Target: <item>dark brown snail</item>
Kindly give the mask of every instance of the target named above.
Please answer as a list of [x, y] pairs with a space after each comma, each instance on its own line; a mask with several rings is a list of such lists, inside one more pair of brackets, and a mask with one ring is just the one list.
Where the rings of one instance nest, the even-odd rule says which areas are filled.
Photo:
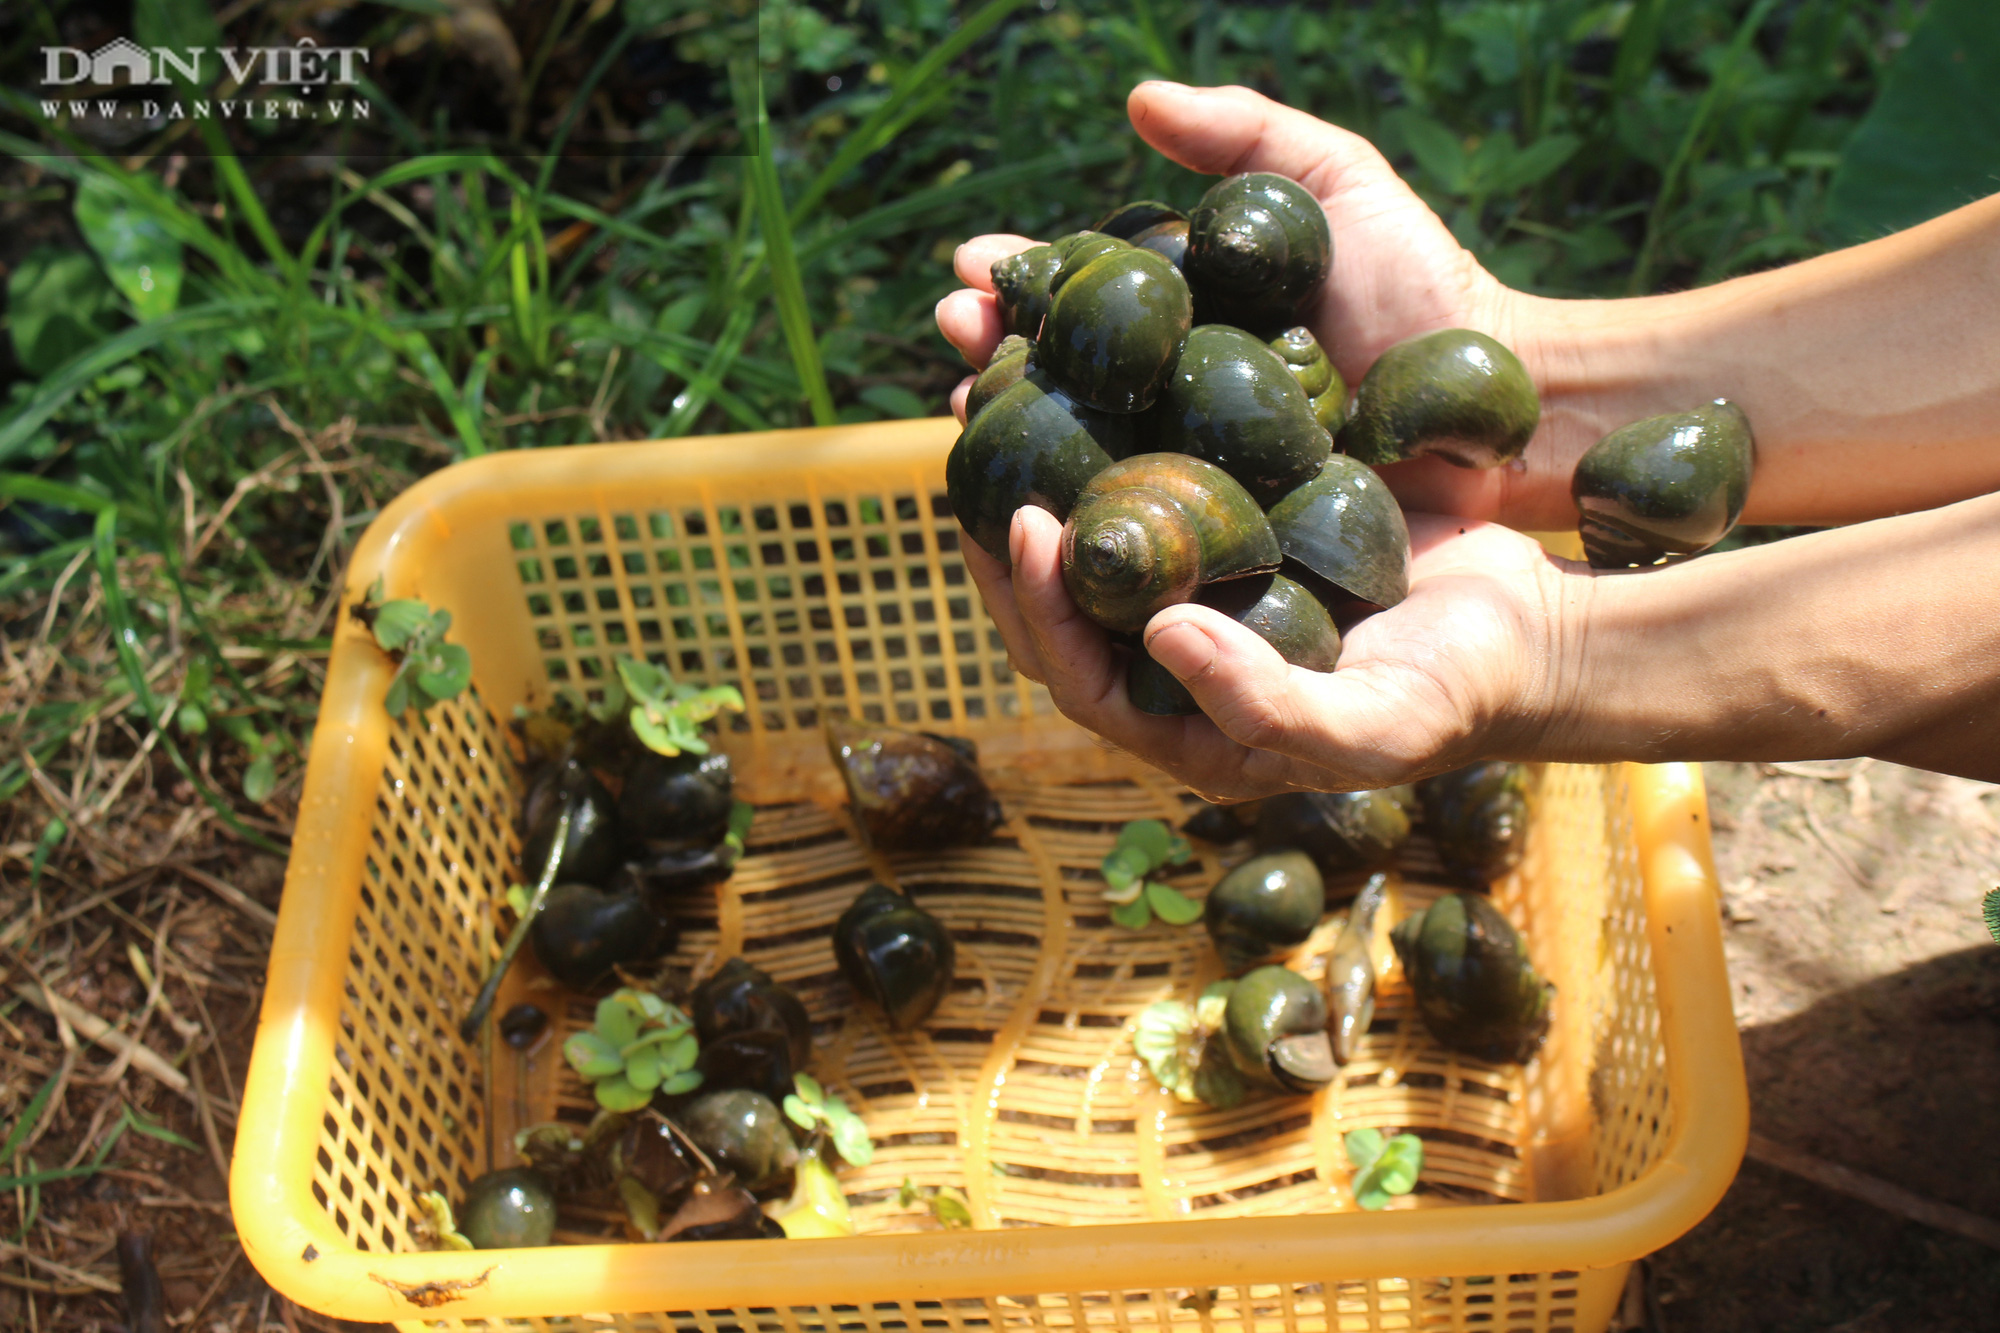
[[672, 949], [679, 933], [672, 920], [657, 913], [643, 894], [631, 888], [616, 893], [585, 884], [558, 884], [552, 888], [530, 927], [529, 940], [535, 955], [555, 978], [572, 989], [587, 990], [610, 978], [615, 966], [657, 959]]
[[697, 1063], [707, 1088], [744, 1088], [761, 1093], [779, 1103], [792, 1089], [793, 1074], [805, 1068], [811, 1051], [811, 1023], [804, 1005], [792, 991], [741, 957], [732, 958], [694, 990], [689, 1009], [701, 1043]]
[[1541, 1047], [1550, 1023], [1550, 1005], [1555, 988], [1541, 978], [1529, 961], [1522, 938], [1482, 894], [1452, 893], [1438, 899], [1429, 909], [1397, 924], [1391, 936], [1425, 1026], [1442, 1045], [1472, 1057], [1500, 1063], [1524, 1063]]
[[829, 750], [846, 784], [855, 820], [868, 844], [884, 852], [923, 851], [984, 842], [1005, 817], [973, 760], [950, 738], [852, 722], [828, 721], [826, 729]]
[[855, 991], [882, 1010], [893, 1030], [906, 1031], [921, 1025], [937, 1007], [949, 989], [955, 965], [955, 944], [942, 922], [893, 889], [878, 883], [863, 891], [836, 922], [833, 935], [834, 953], [841, 972]]
[[563, 881], [590, 884], [604, 884], [621, 864], [622, 839], [613, 796], [600, 780], [583, 765], [572, 759], [549, 764], [537, 771], [529, 783], [521, 814], [523, 876], [531, 882], [540, 876], [549, 854], [564, 803], [571, 804], [572, 815], [558, 873]]
[[1646, 566], [1695, 554], [1714, 546], [1734, 527], [1746, 501], [1754, 465], [1754, 444], [1747, 415], [1728, 400], [1719, 399], [1694, 410], [1649, 418], [1618, 429], [1591, 447], [1576, 466], [1571, 491], [1579, 512], [1579, 531], [1591, 566], [1606, 569]]
[[1418, 782], [1416, 792], [1447, 875], [1470, 888], [1482, 888], [1515, 868], [1522, 858], [1529, 824], [1527, 801], [1528, 772], [1522, 764], [1488, 760]]
[[1328, 878], [1388, 866], [1409, 837], [1416, 800], [1409, 787], [1349, 793], [1292, 792], [1266, 798], [1260, 805], [1255, 842], [1261, 851], [1297, 847], [1310, 856]]
[[1277, 543], [1261, 510], [1240, 484], [1212, 464], [1177, 453], [1135, 455], [1103, 470], [1085, 486], [1063, 531], [1062, 560], [1065, 585], [1082, 610], [1108, 629], [1138, 631], [1159, 609], [1190, 600], [1202, 586], [1253, 574], [1275, 572], [1279, 559]]
[[1157, 200], [1140, 200], [1115, 208], [1096, 223], [1091, 230], [1123, 240], [1130, 241], [1143, 232], [1164, 222], [1185, 221], [1187, 215], [1169, 205]]

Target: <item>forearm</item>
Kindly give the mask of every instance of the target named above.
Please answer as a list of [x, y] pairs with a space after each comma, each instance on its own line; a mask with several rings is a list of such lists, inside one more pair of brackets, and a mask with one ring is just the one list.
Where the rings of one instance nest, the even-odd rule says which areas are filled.
[[[1745, 408], [1752, 422], [1759, 460], [1744, 522], [1828, 525], [1917, 510], [2000, 489], [2000, 227], [2000, 195], [1894, 236], [1777, 270], [1683, 293], [1616, 301], [1557, 301], [1523, 297], [1512, 323], [1544, 397], [1544, 437], [1537, 441], [1563, 476], [1590, 443], [1629, 421], [1726, 396]], [[1530, 528], [1574, 521], [1546, 486], [1507, 518]]]
[[1555, 706], [1540, 750], [1549, 758], [1592, 760], [1798, 759], [1866, 755], [1987, 780], [2000, 780], [2000, 561], [2000, 494], [1652, 571], [1593, 577], [1574, 585], [1554, 652]]

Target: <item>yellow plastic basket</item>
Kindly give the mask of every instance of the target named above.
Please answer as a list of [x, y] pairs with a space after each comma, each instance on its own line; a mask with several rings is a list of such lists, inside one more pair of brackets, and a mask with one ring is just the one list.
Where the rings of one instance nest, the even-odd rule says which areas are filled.
[[[1748, 1130], [1745, 1087], [1723, 960], [1699, 769], [1549, 766], [1538, 773], [1529, 859], [1494, 892], [1560, 990], [1550, 1042], [1526, 1070], [1460, 1059], [1428, 1042], [1401, 987], [1387, 986], [1362, 1058], [1317, 1098], [1258, 1098], [1232, 1111], [1192, 1110], [1163, 1095], [1133, 1060], [1130, 1021], [1150, 1001], [1204, 984], [1216, 965], [1200, 929], [1126, 931], [1109, 922], [1093, 869], [1126, 819], [1182, 816], [1185, 796], [1157, 774], [1094, 744], [1013, 673], [963, 568], [941, 481], [952, 422], [918, 422], [490, 456], [438, 473], [393, 503], [366, 532], [348, 576], [350, 602], [375, 582], [453, 612], [452, 638], [472, 652], [475, 688], [459, 700], [392, 723], [381, 706], [391, 667], [362, 628], [341, 617], [311, 755], [231, 1173], [234, 1218], [247, 1254], [276, 1289], [308, 1308], [360, 1321], [758, 1333], [980, 1329], [1318, 1333], [1322, 1330], [1602, 1330], [1631, 1262], [1676, 1238], [1714, 1206], [1737, 1167]], [[521, 786], [504, 720], [560, 683], [590, 688], [621, 654], [656, 654], [685, 681], [739, 683], [751, 709], [724, 741], [757, 814], [748, 855], [706, 918], [687, 922], [678, 962], [695, 974], [741, 953], [800, 990], [816, 1020], [815, 1070], [865, 1116], [880, 1146], [873, 1165], [844, 1176], [863, 1234], [852, 1239], [645, 1245], [597, 1242], [594, 1219], [565, 1216], [558, 1246], [535, 1250], [436, 1254], [412, 1245], [412, 1198], [506, 1163], [519, 1125], [589, 1111], [551, 1040], [529, 1055], [459, 1041], [455, 1028], [497, 946], [493, 902], [517, 872], [510, 818]], [[842, 713], [972, 735], [1009, 819], [992, 845], [932, 857], [872, 858], [852, 836], [819, 723]], [[915, 887], [960, 940], [960, 981], [924, 1032], [892, 1040], [837, 979], [826, 938], [833, 918], [872, 877]], [[1415, 1130], [1428, 1140], [1422, 1188], [1379, 1213], [1355, 1210], [1339, 1135], [1364, 1125]], [[949, 1232], [895, 1197], [902, 1179], [963, 1190], [977, 1226]], [[525, 956], [500, 1003], [538, 996], [566, 1029], [589, 1022], [588, 1004], [552, 990]], [[1412, 905], [1433, 896], [1420, 849], [1402, 891]], [[1293, 958], [1316, 976], [1328, 929]]]

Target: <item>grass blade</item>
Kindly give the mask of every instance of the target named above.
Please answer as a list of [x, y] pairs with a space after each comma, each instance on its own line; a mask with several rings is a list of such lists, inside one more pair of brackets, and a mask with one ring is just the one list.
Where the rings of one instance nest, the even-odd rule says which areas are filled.
[[774, 297], [782, 329], [816, 425], [834, 425], [835, 414], [811, 320], [798, 261], [792, 245], [791, 225], [785, 206], [772, 152], [772, 136], [760, 82], [755, 95], [759, 153], [750, 162], [750, 183], [755, 194]]

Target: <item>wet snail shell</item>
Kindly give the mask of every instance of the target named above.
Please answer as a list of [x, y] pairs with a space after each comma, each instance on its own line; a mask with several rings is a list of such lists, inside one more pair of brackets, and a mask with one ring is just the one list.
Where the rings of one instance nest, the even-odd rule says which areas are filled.
[[1140, 234], [1163, 223], [1186, 221], [1186, 215], [1172, 206], [1156, 200], [1141, 200], [1125, 204], [1104, 215], [1090, 230], [1120, 239], [1131, 241]]
[[1048, 311], [1050, 281], [1061, 266], [1061, 256], [1052, 244], [1033, 247], [995, 262], [990, 271], [1002, 328], [1005, 334], [1036, 338]]
[[1062, 560], [1065, 585], [1081, 610], [1112, 630], [1137, 631], [1161, 608], [1191, 600], [1201, 586], [1247, 575], [1274, 572], [1279, 561], [1278, 545], [1261, 510], [1240, 484], [1212, 464], [1181, 454], [1155, 453], [1130, 457], [1103, 470], [1085, 486], [1063, 531]]
[[1397, 924], [1391, 936], [1426, 1027], [1442, 1045], [1472, 1057], [1500, 1063], [1525, 1063], [1541, 1047], [1550, 1023], [1550, 1005], [1555, 988], [1540, 977], [1528, 959], [1524, 943], [1512, 926], [1482, 894], [1450, 893], [1436, 900], [1429, 909]]
[[1181, 831], [1187, 836], [1218, 845], [1225, 845], [1239, 841], [1249, 835], [1250, 827], [1244, 823], [1236, 808], [1213, 804], [1203, 801], [1181, 825]]
[[893, 1030], [906, 1031], [921, 1025], [933, 1013], [950, 987], [955, 963], [955, 944], [941, 921], [892, 888], [875, 883], [858, 896], [836, 923], [832, 940], [839, 969], [856, 991], [881, 1009]]
[[1514, 869], [1522, 858], [1529, 825], [1527, 803], [1527, 771], [1523, 765], [1500, 761], [1485, 761], [1433, 777], [1415, 785], [1426, 820], [1447, 875], [1466, 886], [1480, 889]]
[[1162, 397], [1148, 417], [1157, 448], [1190, 454], [1215, 464], [1239, 481], [1261, 506], [1268, 506], [1318, 473], [1332, 453], [1332, 438], [1314, 417], [1311, 401], [1283, 360], [1266, 343], [1237, 328], [1212, 323], [1190, 331]]
[[1496, 468], [1520, 456], [1538, 424], [1540, 407], [1534, 384], [1518, 357], [1494, 338], [1468, 329], [1445, 329], [1403, 340], [1384, 351], [1363, 377], [1356, 391], [1352, 414], [1338, 435], [1340, 449], [1371, 467], [1432, 454], [1462, 468]]
[[1270, 508], [1268, 518], [1284, 557], [1360, 600], [1386, 609], [1407, 597], [1411, 554], [1407, 524], [1401, 508], [1383, 481], [1369, 467], [1344, 455], [1333, 455], [1313, 478], [1291, 491]]
[[1130, 418], [1098, 412], [1077, 402], [1038, 370], [1024, 366], [1022, 377], [984, 403], [952, 448], [946, 462], [947, 493], [955, 515], [973, 541], [1002, 564], [1010, 564], [1009, 531], [1015, 511], [1032, 504], [1066, 520], [1085, 484], [1127, 451], [1131, 433]]
[[1033, 341], [1020, 335], [1010, 333], [998, 345], [984, 370], [976, 378], [967, 396], [966, 411], [968, 424], [994, 398], [1021, 380], [1031, 364]]
[[1320, 872], [1302, 851], [1271, 852], [1251, 858], [1227, 873], [1209, 894], [1204, 905], [1204, 923], [1229, 973], [1235, 974], [1305, 941], [1326, 911], [1324, 885]]
[[610, 977], [615, 966], [659, 958], [673, 948], [679, 934], [673, 921], [655, 911], [643, 894], [633, 889], [613, 893], [592, 885], [569, 883], [553, 886], [530, 927], [529, 940], [536, 957], [557, 980], [575, 990], [588, 990]]
[[1226, 1048], [1233, 1064], [1249, 1079], [1264, 1086], [1295, 1093], [1309, 1093], [1331, 1082], [1337, 1071], [1327, 1030], [1326, 1002], [1318, 987], [1290, 969], [1274, 965], [1257, 968], [1237, 980], [1228, 997], [1222, 1028]]
[[1271, 340], [1269, 345], [1282, 358], [1309, 398], [1315, 419], [1330, 432], [1338, 430], [1343, 423], [1346, 411], [1347, 385], [1314, 335], [1304, 326], [1295, 326]]
[[1189, 223], [1184, 219], [1163, 221], [1139, 232], [1129, 239], [1135, 247], [1150, 250], [1160, 254], [1183, 271], [1189, 233]]
[[743, 1187], [755, 1191], [777, 1184], [790, 1174], [798, 1159], [798, 1151], [784, 1115], [777, 1105], [762, 1093], [741, 1089], [729, 1089], [705, 1093], [680, 1110], [675, 1119], [688, 1135], [715, 1163], [734, 1174]]
[[1210, 188], [1189, 216], [1189, 244], [1184, 264], [1190, 283], [1200, 292], [1204, 322], [1228, 323], [1268, 336], [1293, 323], [1319, 293], [1330, 268], [1333, 244], [1321, 205], [1301, 185], [1277, 174], [1257, 172], [1228, 177]]
[[691, 1011], [701, 1043], [705, 1046], [730, 1034], [766, 1030], [781, 1033], [795, 1066], [804, 1068], [811, 1051], [811, 1020], [803, 1003], [790, 989], [775, 981], [768, 973], [739, 956], [730, 959], [696, 987], [691, 998]]
[[1333, 1056], [1337, 1064], [1345, 1065], [1353, 1060], [1373, 1018], [1375, 977], [1372, 946], [1374, 921], [1386, 897], [1388, 876], [1380, 871], [1368, 880], [1356, 897], [1326, 964], [1326, 982]]
[[1087, 406], [1111, 413], [1135, 413], [1150, 407], [1163, 390], [1192, 324], [1192, 300], [1185, 279], [1169, 260], [1154, 252], [1120, 244], [1121, 248], [1059, 272], [1051, 286], [1051, 304], [1037, 346], [1036, 359], [1060, 388]]
[[[1203, 588], [1195, 600], [1234, 618], [1271, 644], [1288, 663], [1309, 670], [1331, 672], [1338, 660], [1341, 642], [1337, 627], [1322, 603], [1308, 589], [1280, 574], [1249, 576]], [[1128, 667], [1127, 696], [1139, 710], [1156, 715], [1193, 715], [1200, 711], [1191, 693], [1142, 647], [1134, 650]]]
[[1005, 817], [975, 762], [950, 739], [853, 722], [829, 721], [826, 730], [829, 749], [847, 787], [854, 818], [869, 846], [886, 852], [923, 851], [984, 842]]
[[1410, 835], [1415, 799], [1407, 787], [1348, 793], [1292, 792], [1266, 798], [1260, 806], [1255, 843], [1260, 849], [1301, 848], [1328, 877], [1360, 871], [1370, 871], [1389, 865]]
[[601, 781], [580, 763], [571, 759], [545, 766], [531, 778], [523, 805], [521, 827], [523, 835], [522, 864], [524, 877], [531, 883], [539, 878], [545, 866], [564, 804], [571, 803], [572, 815], [557, 874], [564, 881], [591, 884], [604, 884], [621, 863], [622, 840], [614, 798]]
[[544, 1177], [530, 1168], [517, 1167], [487, 1172], [473, 1180], [455, 1214], [458, 1230], [477, 1249], [500, 1249], [545, 1246], [553, 1237], [557, 1211], [553, 1193]]
[[627, 772], [617, 805], [621, 828], [629, 842], [649, 848], [667, 844], [704, 849], [721, 840], [727, 832], [733, 804], [733, 776], [729, 755], [716, 751], [703, 755], [687, 752], [671, 757], [647, 751]]
[[1724, 398], [1695, 409], [1646, 419], [1613, 431], [1588, 450], [1576, 466], [1571, 485], [1586, 555], [1593, 568], [1610, 569], [1643, 566], [1699, 553], [1715, 545], [1733, 528], [1744, 506], [1754, 466], [1754, 442], [1746, 414]]

